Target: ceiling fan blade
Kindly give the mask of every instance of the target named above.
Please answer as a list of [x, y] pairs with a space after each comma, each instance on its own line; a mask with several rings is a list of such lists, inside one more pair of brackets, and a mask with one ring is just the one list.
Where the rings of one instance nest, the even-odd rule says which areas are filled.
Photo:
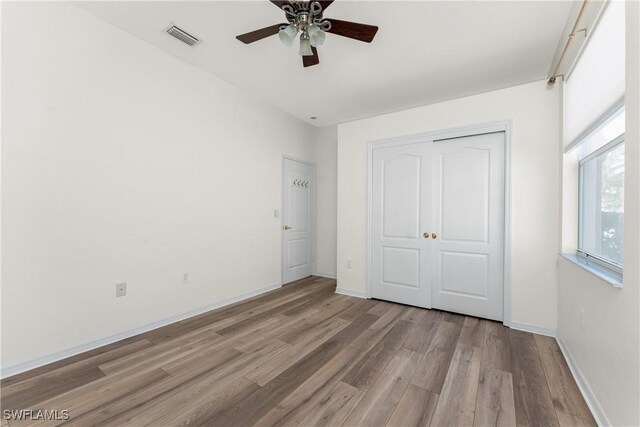
[[286, 24], [277, 24], [271, 26], [240, 35], [236, 36], [238, 40], [246, 44], [248, 44], [276, 34], [278, 33], [281, 26]]
[[318, 2], [322, 7], [322, 11], [324, 12], [334, 1], [335, 0], [319, 0]]
[[334, 34], [354, 39], [368, 43], [372, 41], [378, 31], [378, 27], [370, 25], [351, 22], [334, 19], [328, 19], [331, 23], [331, 29], [327, 32]]
[[316, 47], [311, 47], [313, 54], [312, 56], [302, 56], [303, 62], [303, 67], [307, 67], [319, 64], [319, 58]]
[[286, 0], [282, 1], [278, 0], [271, 0], [269, 1], [278, 7], [278, 8], [283, 9], [281, 8], [285, 5], [291, 5], [291, 3], [290, 2]]

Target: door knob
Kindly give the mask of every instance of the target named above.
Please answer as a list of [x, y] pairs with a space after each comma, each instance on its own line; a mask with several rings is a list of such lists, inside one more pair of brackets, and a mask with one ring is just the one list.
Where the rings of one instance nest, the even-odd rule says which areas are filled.
[[284, 230], [288, 230], [293, 228], [292, 227], [287, 225], [284, 225]]
[[423, 233], [423, 237], [426, 239], [430, 238], [429, 237], [429, 233], [428, 232], [424, 232], [426, 233]]
[[433, 239], [436, 239], [437, 237], [436, 233], [432, 233], [431, 236]]

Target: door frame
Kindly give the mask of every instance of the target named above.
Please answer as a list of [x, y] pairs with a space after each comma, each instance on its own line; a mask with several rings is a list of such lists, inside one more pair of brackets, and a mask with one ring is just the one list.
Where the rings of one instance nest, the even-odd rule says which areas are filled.
[[510, 327], [512, 322], [511, 313], [511, 229], [512, 225], [511, 212], [511, 119], [493, 122], [409, 135], [381, 139], [369, 141], [367, 145], [367, 212], [366, 235], [366, 296], [369, 300], [372, 296], [371, 273], [372, 264], [371, 259], [372, 214], [373, 182], [373, 151], [377, 149], [457, 138], [497, 132], [505, 132], [505, 160], [504, 171], [505, 175], [504, 214], [504, 224], [503, 297], [503, 324]]
[[284, 199], [285, 183], [284, 168], [285, 160], [289, 160], [305, 164], [311, 167], [312, 171], [312, 180], [313, 184], [311, 188], [311, 211], [310, 238], [311, 242], [310, 249], [310, 254], [312, 270], [311, 274], [316, 276], [316, 188], [317, 182], [316, 175], [316, 164], [312, 162], [285, 154], [282, 154], [280, 168], [280, 211], [279, 216], [280, 246], [280, 258], [279, 262], [280, 270], [280, 286], [284, 286], [284, 272], [285, 268], [284, 264], [285, 258], [284, 249]]

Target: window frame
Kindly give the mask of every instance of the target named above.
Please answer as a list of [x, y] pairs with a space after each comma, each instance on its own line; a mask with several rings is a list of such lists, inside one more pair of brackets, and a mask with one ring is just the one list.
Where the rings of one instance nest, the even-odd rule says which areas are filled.
[[582, 249], [583, 223], [583, 192], [584, 188], [583, 181], [583, 165], [587, 162], [605, 154], [619, 147], [620, 145], [625, 143], [625, 133], [621, 134], [598, 149], [578, 161], [578, 231], [577, 256], [604, 269], [617, 276], [622, 277], [623, 273], [623, 265], [589, 252]]

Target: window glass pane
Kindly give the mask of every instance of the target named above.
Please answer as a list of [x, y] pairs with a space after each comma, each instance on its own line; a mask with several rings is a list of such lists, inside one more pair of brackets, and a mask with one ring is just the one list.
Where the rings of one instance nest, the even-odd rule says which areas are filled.
[[623, 228], [624, 206], [624, 142], [607, 151], [583, 163], [580, 168], [581, 178], [581, 228], [580, 250], [612, 262], [619, 265], [623, 265]]

